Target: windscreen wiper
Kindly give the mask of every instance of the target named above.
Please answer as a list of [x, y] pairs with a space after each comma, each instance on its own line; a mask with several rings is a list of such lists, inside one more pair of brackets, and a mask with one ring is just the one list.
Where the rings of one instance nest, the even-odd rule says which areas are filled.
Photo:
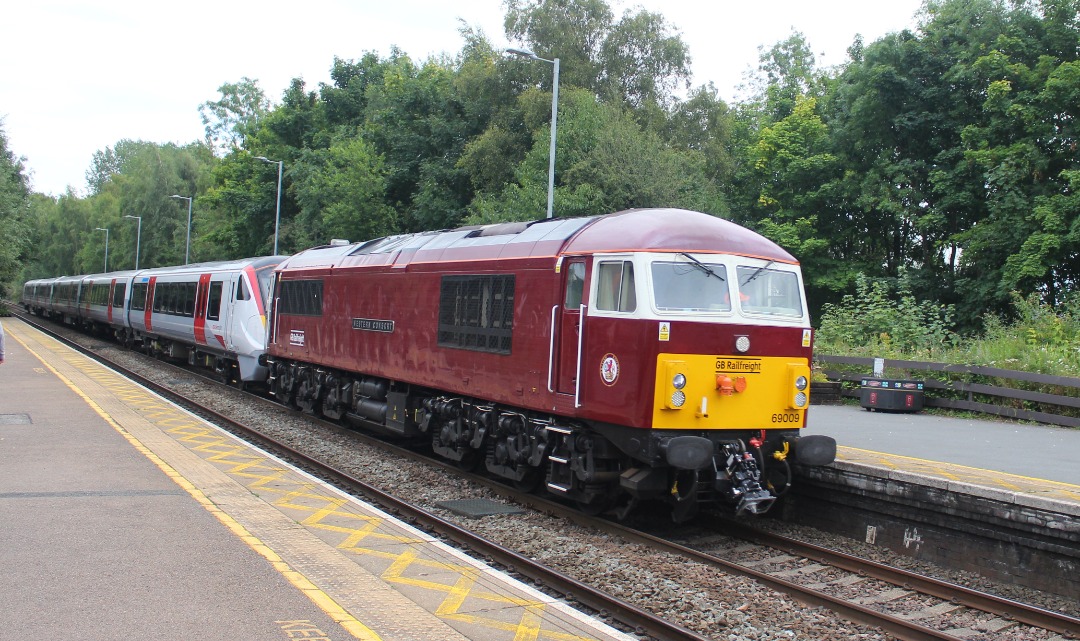
[[742, 282], [741, 286], [745, 286], [759, 276], [761, 272], [765, 270], [773, 264], [776, 260], [771, 260], [763, 266], [759, 268], [744, 281]]
[[678, 255], [684, 256], [694, 264], [695, 266], [709, 275], [719, 279], [723, 282], [726, 282], [723, 276], [718, 274], [706, 265], [689, 254], [685, 252], [679, 252]]

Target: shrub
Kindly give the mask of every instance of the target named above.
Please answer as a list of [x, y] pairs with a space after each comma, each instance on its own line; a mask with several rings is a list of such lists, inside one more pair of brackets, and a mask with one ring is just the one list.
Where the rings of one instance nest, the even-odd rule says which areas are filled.
[[854, 294], [845, 295], [839, 304], [828, 304], [824, 306], [816, 341], [818, 352], [839, 355], [872, 356], [899, 359], [930, 360], [943, 357], [945, 352], [957, 344], [958, 338], [953, 329], [954, 307], [916, 300], [906, 279], [901, 279], [894, 297], [886, 282], [881, 280], [870, 281], [863, 273], [856, 277], [856, 290]]

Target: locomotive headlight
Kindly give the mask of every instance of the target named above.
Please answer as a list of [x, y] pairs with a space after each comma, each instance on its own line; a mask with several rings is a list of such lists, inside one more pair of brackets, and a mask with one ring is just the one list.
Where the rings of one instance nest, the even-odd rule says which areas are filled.
[[738, 336], [736, 340], [735, 346], [738, 352], [742, 353], [746, 353], [750, 348], [750, 341], [749, 337], [744, 335], [745, 336]]
[[809, 402], [809, 384], [810, 370], [808, 364], [804, 362], [794, 362], [788, 364], [788, 376], [787, 381], [794, 389], [794, 394], [789, 397], [788, 408], [800, 410], [805, 409]]
[[[663, 361], [664, 373], [657, 377], [658, 394], [664, 394], [657, 397], [657, 402], [663, 404], [664, 409], [677, 410], [682, 408], [686, 401], [686, 395], [683, 390], [688, 382], [684, 372], [688, 370], [686, 361], [679, 360]], [[669, 381], [670, 388], [663, 381]]]

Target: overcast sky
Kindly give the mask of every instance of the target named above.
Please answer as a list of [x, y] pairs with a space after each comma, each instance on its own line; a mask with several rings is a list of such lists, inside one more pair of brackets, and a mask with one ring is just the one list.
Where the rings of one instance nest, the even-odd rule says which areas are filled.
[[[25, 159], [34, 190], [59, 195], [69, 187], [85, 195], [85, 174], [94, 153], [126, 138], [161, 143], [188, 143], [204, 137], [197, 105], [217, 98], [220, 85], [247, 77], [255, 79], [275, 104], [292, 78], [302, 77], [310, 90], [327, 81], [334, 56], [357, 60], [370, 50], [386, 55], [393, 44], [417, 61], [444, 52], [456, 55], [463, 43], [457, 31], [461, 20], [482, 30], [496, 47], [506, 46], [502, 0], [309, 0], [305, 2], [216, 0], [189, 0], [183, 3], [136, 0], [37, 0], [13, 3], [5, 8], [0, 79], [0, 114], [11, 152]], [[770, 46], [797, 30], [806, 35], [822, 66], [841, 64], [857, 32], [869, 43], [886, 34], [915, 26], [921, 0], [874, 2], [863, 0], [766, 0], [731, 2], [720, 0], [608, 0], [618, 17], [627, 8], [641, 7], [664, 15], [689, 46], [695, 87], [712, 81], [726, 101], [736, 97], [745, 72], [757, 63], [758, 46]]]

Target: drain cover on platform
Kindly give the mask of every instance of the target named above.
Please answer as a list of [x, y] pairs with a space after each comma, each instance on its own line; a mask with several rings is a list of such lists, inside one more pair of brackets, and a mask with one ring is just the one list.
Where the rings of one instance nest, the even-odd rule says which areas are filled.
[[32, 424], [32, 422], [29, 414], [23, 413], [19, 413], [15, 414], [0, 414], [0, 425], [27, 425]]
[[474, 518], [498, 514], [522, 514], [524, 510], [516, 506], [502, 504], [486, 499], [466, 499], [462, 500], [453, 500], [437, 502], [437, 506], [467, 517]]

